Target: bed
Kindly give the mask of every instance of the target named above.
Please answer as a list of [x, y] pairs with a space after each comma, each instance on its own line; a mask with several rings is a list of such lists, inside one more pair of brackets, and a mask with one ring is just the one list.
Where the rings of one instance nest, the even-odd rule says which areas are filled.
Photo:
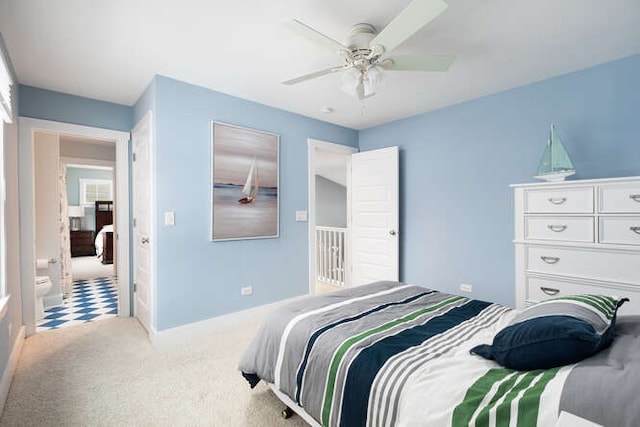
[[495, 335], [521, 312], [504, 306], [439, 292], [422, 287], [393, 282], [379, 282], [295, 302], [274, 312], [265, 322], [240, 361], [239, 369], [252, 387], [262, 380], [270, 384], [279, 398], [312, 425], [337, 426], [451, 426], [484, 425], [525, 426], [582, 425], [633, 426], [640, 417], [640, 316], [619, 317], [616, 327], [617, 335], [610, 347], [576, 364], [550, 369], [519, 371], [504, 368], [493, 361], [471, 354], [470, 350], [477, 345], [491, 342]]
[[113, 201], [95, 201], [95, 221], [97, 234], [95, 240], [96, 255], [102, 264], [113, 264]]

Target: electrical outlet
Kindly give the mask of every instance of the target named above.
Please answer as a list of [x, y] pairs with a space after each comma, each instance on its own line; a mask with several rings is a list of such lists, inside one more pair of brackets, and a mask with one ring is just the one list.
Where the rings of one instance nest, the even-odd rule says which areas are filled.
[[244, 286], [246, 287], [241, 287], [240, 294], [241, 292], [241, 296], [247, 296], [252, 294], [252, 287], [250, 286]]
[[460, 283], [460, 290], [464, 292], [471, 293], [472, 291], [472, 285], [462, 283], [461, 285]]

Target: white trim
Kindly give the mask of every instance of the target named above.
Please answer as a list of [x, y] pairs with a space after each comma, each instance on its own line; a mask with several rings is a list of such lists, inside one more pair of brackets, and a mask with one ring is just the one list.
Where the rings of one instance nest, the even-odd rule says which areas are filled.
[[308, 294], [264, 305], [211, 318], [201, 321], [195, 322], [161, 331], [156, 331], [154, 327], [150, 333], [150, 339], [154, 347], [159, 348], [163, 348], [181, 343], [192, 338], [222, 331], [235, 326], [262, 321], [264, 317], [273, 311], [287, 304], [308, 298]]
[[[316, 222], [315, 189], [315, 150], [318, 149], [348, 155], [358, 152], [357, 148], [349, 146], [322, 141], [309, 138], [307, 141], [308, 145], [308, 248], [309, 294], [313, 296], [316, 278], [315, 263], [316, 234], [315, 231]], [[351, 187], [350, 158], [347, 165], [348, 170], [347, 177], [347, 235], [345, 259], [345, 286], [349, 288], [350, 284], [351, 254], [350, 234], [351, 214]]]
[[[118, 287], [119, 295], [128, 296], [130, 287], [129, 272], [130, 267], [129, 240], [129, 199], [128, 170], [129, 134], [125, 132], [58, 122], [23, 117], [19, 117], [19, 160], [20, 210], [20, 260], [23, 322], [26, 328], [26, 334], [30, 335], [36, 332], [35, 293], [35, 250], [34, 151], [33, 136], [36, 131], [61, 135], [75, 135], [95, 139], [115, 141], [117, 162], [116, 167], [117, 191], [115, 202], [116, 206], [116, 223], [122, 225], [116, 235], [118, 260]], [[130, 298], [118, 298], [118, 308], [119, 316], [129, 317], [130, 309]]]
[[13, 376], [17, 367], [25, 336], [25, 327], [21, 326], [16, 337], [6, 368], [2, 375], [2, 378], [0, 382], [0, 417], [2, 414], [9, 391]]
[[107, 170], [114, 170], [117, 163], [113, 160], [89, 159], [63, 156], [61, 156], [60, 161], [69, 167], [80, 168], [94, 169]]
[[[86, 165], [74, 163], [66, 162], [64, 162], [68, 168], [80, 169], [97, 170], [107, 171], [111, 171], [113, 170], [113, 166], [100, 166]], [[114, 164], [116, 163], [114, 162], [110, 162]]]

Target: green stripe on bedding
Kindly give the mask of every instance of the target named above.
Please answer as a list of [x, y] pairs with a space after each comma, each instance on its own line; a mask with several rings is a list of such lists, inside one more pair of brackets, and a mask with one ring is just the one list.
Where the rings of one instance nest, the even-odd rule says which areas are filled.
[[343, 358], [349, 349], [359, 342], [375, 334], [386, 331], [398, 325], [412, 321], [421, 316], [427, 313], [432, 312], [465, 299], [465, 297], [455, 296], [444, 301], [434, 305], [411, 313], [401, 318], [391, 321], [372, 329], [363, 332], [346, 340], [336, 351], [332, 359], [327, 377], [325, 389], [325, 395], [322, 407], [322, 424], [326, 426], [329, 425], [329, 421], [335, 386], [338, 369]]
[[557, 375], [558, 368], [525, 372], [520, 372], [508, 369], [496, 368], [489, 370], [468, 389], [462, 401], [454, 410], [452, 417], [452, 427], [460, 427], [472, 425], [479, 427], [490, 427], [491, 411], [495, 409], [495, 427], [507, 427], [511, 424], [513, 415], [511, 411], [514, 401], [517, 405], [517, 426], [522, 427], [535, 427], [537, 423], [541, 396], [549, 382]]
[[573, 304], [576, 302], [582, 303], [588, 306], [593, 310], [599, 313], [608, 320], [612, 319], [615, 313], [618, 301], [610, 297], [599, 295], [576, 295], [574, 296], [570, 296], [554, 298], [538, 303], [541, 305], [552, 303], [563, 302]]
[[541, 395], [548, 384], [556, 375], [560, 368], [555, 368], [543, 371], [541, 378], [530, 388], [523, 395], [518, 405], [518, 417], [517, 426], [527, 427], [530, 426], [535, 427], [537, 424]]
[[452, 418], [452, 427], [468, 427], [474, 414], [480, 406], [485, 397], [489, 392], [494, 384], [504, 380], [515, 371], [507, 369], [496, 368], [488, 370], [486, 374], [478, 379], [467, 391], [463, 400], [454, 410]]

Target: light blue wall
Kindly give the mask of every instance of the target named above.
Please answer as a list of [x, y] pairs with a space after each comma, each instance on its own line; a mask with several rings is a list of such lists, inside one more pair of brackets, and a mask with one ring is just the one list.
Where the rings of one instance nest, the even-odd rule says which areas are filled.
[[[156, 145], [155, 149], [156, 217], [162, 219], [165, 211], [175, 211], [175, 227], [158, 224], [156, 236], [157, 260], [157, 314], [156, 329], [161, 330], [308, 293], [307, 222], [295, 222], [295, 209], [307, 209], [307, 137], [356, 147], [358, 132], [167, 78], [158, 76], [156, 80]], [[211, 119], [280, 135], [280, 238], [219, 242], [210, 242], [211, 192]], [[241, 286], [253, 286], [253, 296], [240, 297]]]
[[128, 132], [132, 129], [133, 108], [128, 106], [101, 101], [24, 85], [20, 85], [20, 97], [19, 116], [102, 128]]
[[595, 178], [640, 175], [640, 59], [639, 55], [522, 87], [436, 111], [361, 131], [359, 135], [360, 150], [368, 150], [395, 145], [400, 146], [401, 203], [401, 279], [450, 292], [459, 293], [459, 283], [472, 284], [477, 298], [510, 304], [514, 303], [514, 251], [512, 241], [514, 234], [513, 199], [510, 183], [531, 182], [546, 142], [550, 123], [554, 122], [577, 171], [575, 178]]
[[315, 188], [316, 196], [316, 224], [322, 226], [346, 228], [347, 224], [347, 196], [346, 187], [317, 174], [316, 176]]
[[108, 170], [93, 169], [85, 168], [67, 167], [67, 189], [68, 205], [78, 205], [80, 200], [80, 188], [79, 179], [90, 179], [113, 180], [113, 172]]

